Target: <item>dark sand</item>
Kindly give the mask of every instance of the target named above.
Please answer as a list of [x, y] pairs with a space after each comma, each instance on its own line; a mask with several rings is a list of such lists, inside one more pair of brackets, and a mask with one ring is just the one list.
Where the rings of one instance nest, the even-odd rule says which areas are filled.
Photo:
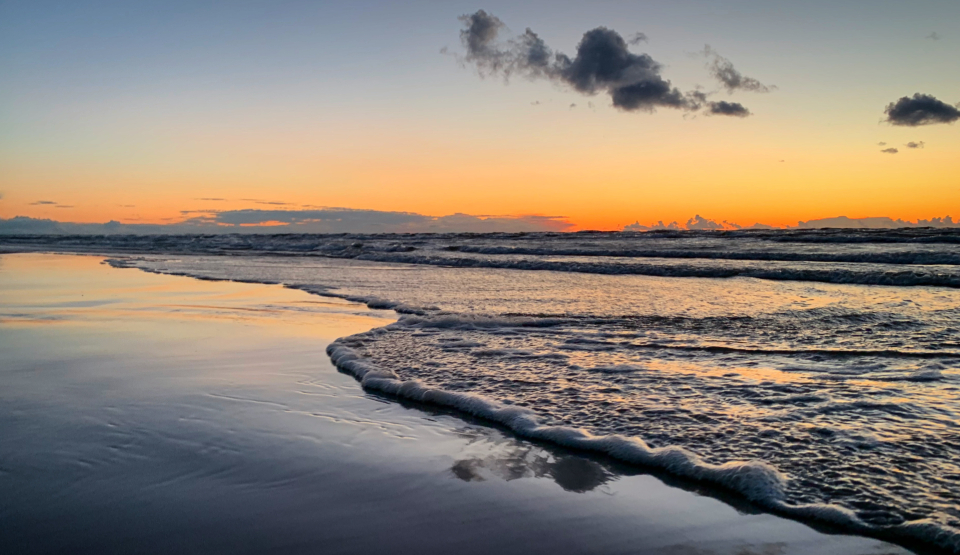
[[907, 553], [903, 549], [870, 539], [824, 534], [797, 522], [759, 513], [742, 503], [729, 504], [686, 483], [674, 488], [644, 471], [520, 440], [482, 423], [423, 407], [412, 407], [364, 393], [356, 381], [334, 370], [324, 350], [332, 339], [389, 323], [394, 314], [272, 286], [211, 282], [112, 269], [93, 256], [5, 255], [0, 256], [0, 553], [458, 553], [856, 554]]

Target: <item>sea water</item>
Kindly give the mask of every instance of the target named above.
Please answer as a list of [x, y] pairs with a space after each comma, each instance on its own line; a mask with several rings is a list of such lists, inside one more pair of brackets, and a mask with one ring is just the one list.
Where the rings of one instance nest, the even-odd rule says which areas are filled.
[[19, 237], [0, 240], [8, 248], [118, 253], [113, 265], [204, 278], [273, 283], [398, 311], [399, 322], [335, 342], [328, 351], [340, 368], [353, 374], [367, 387], [398, 396], [449, 406], [505, 425], [521, 435], [601, 453], [731, 489], [772, 510], [868, 533], [914, 539], [960, 551], [960, 231], [913, 229], [872, 231], [828, 230], [801, 231], [444, 235], [235, 235], [136, 237]]

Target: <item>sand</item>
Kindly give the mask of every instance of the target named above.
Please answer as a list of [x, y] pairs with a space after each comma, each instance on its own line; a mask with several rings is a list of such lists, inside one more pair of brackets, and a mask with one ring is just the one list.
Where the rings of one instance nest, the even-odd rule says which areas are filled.
[[98, 257], [25, 254], [0, 255], [0, 553], [459, 553], [856, 554], [907, 553], [901, 548], [870, 539], [822, 533], [803, 524], [759, 512], [734, 498], [607, 461], [521, 440], [498, 428], [429, 407], [408, 405], [363, 392], [355, 380], [334, 370], [324, 350], [333, 339], [390, 323], [395, 314], [274, 286], [204, 281], [109, 268]]

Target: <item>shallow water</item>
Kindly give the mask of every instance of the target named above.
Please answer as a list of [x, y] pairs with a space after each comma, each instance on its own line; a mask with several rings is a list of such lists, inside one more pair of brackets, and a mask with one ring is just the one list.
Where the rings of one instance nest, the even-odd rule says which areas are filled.
[[949, 230], [910, 230], [890, 232], [808, 232], [455, 236], [225, 237], [97, 240], [75, 238], [56, 243], [66, 249], [92, 248], [155, 253], [116, 262], [152, 271], [224, 279], [275, 283], [397, 310], [405, 315], [397, 324], [338, 342], [371, 369], [395, 380], [457, 395], [448, 404], [497, 420], [504, 406], [521, 407], [530, 418], [507, 422], [519, 432], [542, 436], [544, 427], [582, 429], [592, 437], [620, 436], [645, 442], [642, 449], [679, 447], [697, 469], [758, 460], [766, 467], [731, 466], [727, 475], [756, 470], [756, 483], [726, 484], [778, 510], [841, 523], [862, 530], [888, 530], [960, 550], [960, 291], [956, 290], [960, 234]]

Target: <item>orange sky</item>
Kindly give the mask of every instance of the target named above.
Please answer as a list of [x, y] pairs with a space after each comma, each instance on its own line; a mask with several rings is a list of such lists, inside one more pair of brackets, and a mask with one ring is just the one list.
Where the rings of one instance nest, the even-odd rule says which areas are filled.
[[[628, 223], [682, 222], [695, 215], [742, 224], [794, 225], [797, 221], [838, 216], [886, 216], [910, 220], [960, 214], [960, 134], [955, 124], [897, 128], [881, 121], [886, 104], [920, 90], [953, 103], [960, 85], [955, 56], [960, 37], [925, 40], [931, 25], [960, 18], [954, 4], [927, 21], [907, 9], [868, 21], [838, 7], [833, 22], [757, 5], [763, 25], [743, 26], [732, 20], [692, 16], [665, 5], [634, 14], [632, 6], [605, 6], [599, 13], [572, 3], [563, 20], [526, 21], [534, 16], [493, 1], [500, 15], [537, 26], [556, 47], [572, 52], [587, 25], [643, 20], [651, 40], [634, 48], [653, 54], [676, 87], [712, 91], [703, 58], [693, 54], [708, 41], [745, 72], [777, 87], [766, 94], [716, 92], [712, 98], [743, 102], [754, 114], [747, 118], [712, 117], [659, 107], [655, 113], [622, 111], [611, 106], [607, 94], [583, 95], [554, 82], [481, 78], [439, 47], [459, 51], [459, 8], [417, 3], [404, 14], [421, 32], [355, 37], [348, 25], [381, 25], [359, 9], [327, 14], [322, 7], [298, 6], [265, 31], [253, 16], [223, 22], [217, 10], [195, 14], [195, 26], [165, 28], [131, 15], [129, 32], [122, 33], [93, 18], [89, 27], [76, 26], [67, 13], [22, 14], [11, 8], [0, 31], [12, 45], [0, 59], [0, 67], [10, 76], [0, 94], [0, 218], [23, 216], [78, 222], [170, 223], [187, 217], [182, 211], [318, 206], [446, 214], [566, 216], [576, 229], [618, 229]], [[44, 33], [55, 27], [65, 35], [44, 42]], [[925, 149], [906, 149], [909, 141], [924, 141]], [[267, 206], [244, 198], [289, 204]], [[821, 42], [805, 43], [814, 30]], [[897, 155], [879, 152], [897, 146]]]

